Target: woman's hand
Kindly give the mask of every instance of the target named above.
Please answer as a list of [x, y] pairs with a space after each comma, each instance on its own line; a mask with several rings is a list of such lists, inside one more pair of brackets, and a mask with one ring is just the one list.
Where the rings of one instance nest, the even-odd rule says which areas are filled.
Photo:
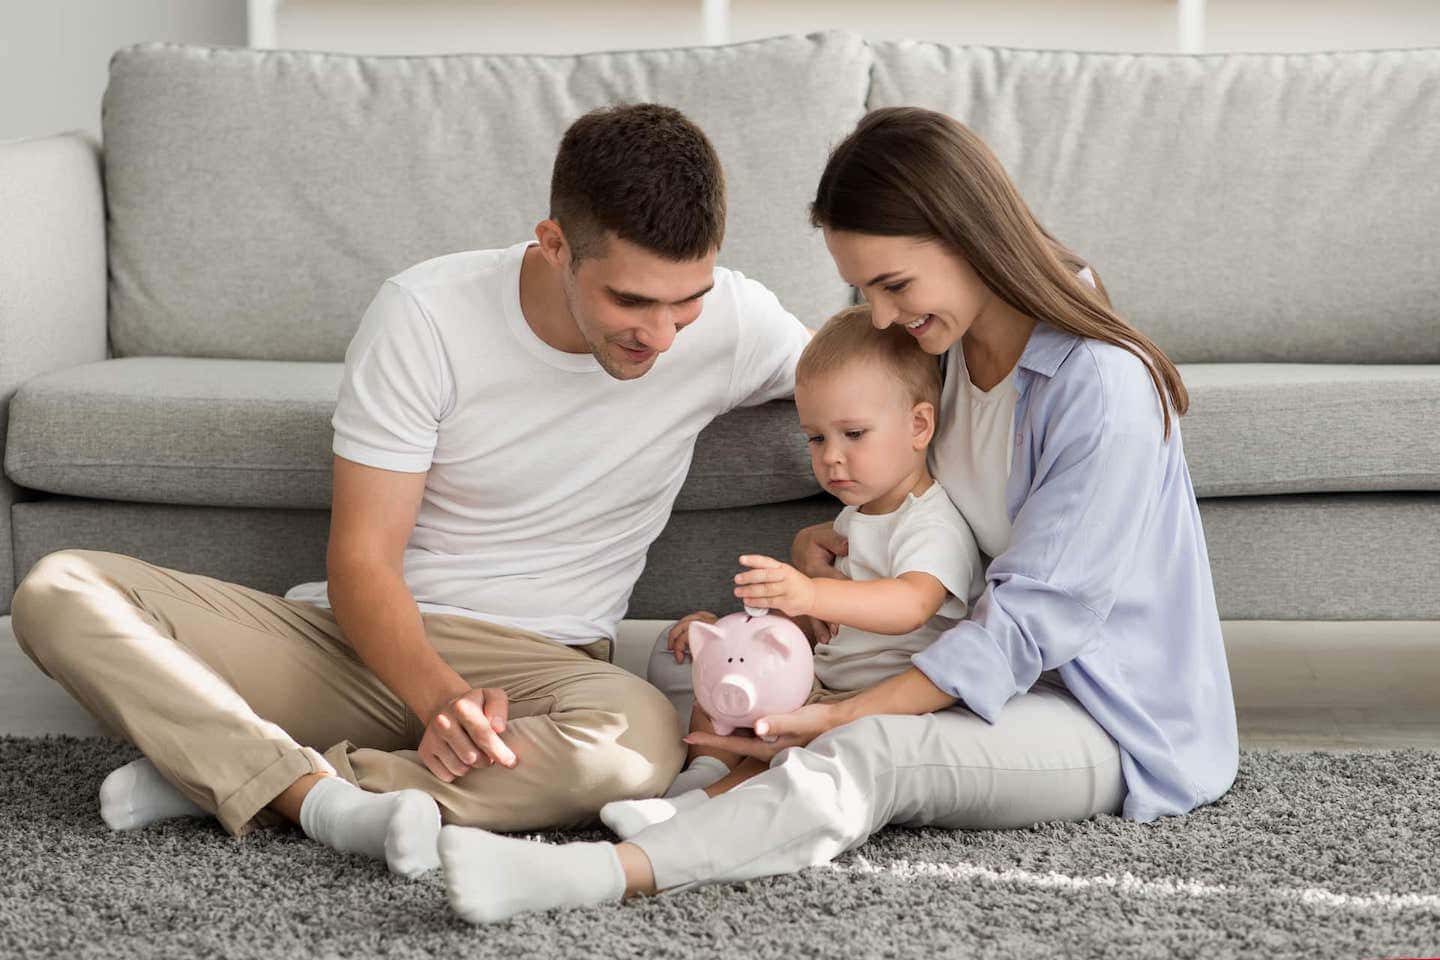
[[800, 626], [813, 647], [819, 644], [828, 643], [838, 634], [839, 624], [808, 615], [792, 619]]
[[814, 604], [815, 588], [811, 579], [792, 566], [763, 555], [743, 555], [739, 557], [740, 564], [752, 568], [735, 576], [735, 594], [748, 607], [761, 607], [780, 610], [792, 618], [810, 614]]
[[846, 578], [834, 565], [837, 557], [848, 555], [848, 540], [836, 533], [831, 523], [822, 523], [804, 528], [797, 533], [792, 544], [792, 560], [795, 567], [809, 577]]
[[688, 650], [689, 624], [694, 621], [701, 621], [713, 625], [718, 619], [717, 615], [708, 611], [699, 611], [686, 616], [675, 623], [670, 630], [667, 639], [667, 647], [675, 656], [677, 664], [682, 662]]
[[503, 688], [473, 688], [443, 705], [429, 721], [418, 748], [421, 759], [433, 775], [447, 783], [474, 767], [484, 767], [496, 763], [511, 769], [518, 763], [515, 754], [500, 738], [506, 727], [508, 715], [508, 698]]
[[790, 747], [805, 746], [821, 734], [846, 722], [836, 703], [817, 703], [803, 706], [793, 711], [756, 720], [754, 736], [720, 736], [714, 733], [692, 732], [683, 738], [689, 744], [715, 748], [768, 762], [781, 751]]

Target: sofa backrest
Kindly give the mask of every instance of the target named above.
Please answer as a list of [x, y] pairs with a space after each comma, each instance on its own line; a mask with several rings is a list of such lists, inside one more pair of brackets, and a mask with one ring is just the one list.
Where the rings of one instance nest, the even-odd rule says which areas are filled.
[[917, 105], [946, 112], [968, 124], [997, 152], [1041, 224], [1095, 266], [1121, 312], [1178, 361], [1440, 363], [1440, 49], [1305, 54], [1143, 55], [943, 46], [920, 41], [871, 44], [876, 59], [869, 106]]
[[844, 136], [863, 114], [872, 58], [859, 37], [832, 32], [713, 47], [566, 56], [466, 55], [370, 56], [157, 44], [126, 48], [113, 57], [102, 113], [108, 217], [111, 343], [116, 356], [163, 355], [339, 361], [369, 301], [385, 278], [427, 258], [459, 250], [504, 246], [533, 235], [534, 224], [547, 215], [551, 161], [565, 127], [587, 110], [620, 100], [664, 102], [682, 109], [709, 134], [726, 168], [729, 198], [727, 236], [719, 262], [762, 280], [804, 321], [813, 325], [850, 301], [806, 209], [831, 144]]

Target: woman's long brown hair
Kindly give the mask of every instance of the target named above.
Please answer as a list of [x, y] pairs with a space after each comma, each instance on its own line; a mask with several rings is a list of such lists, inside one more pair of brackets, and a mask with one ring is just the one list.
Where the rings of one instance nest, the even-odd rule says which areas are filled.
[[945, 114], [913, 107], [875, 109], [832, 151], [810, 210], [813, 226], [859, 233], [938, 240], [967, 260], [987, 287], [1019, 313], [1073, 334], [1120, 346], [1144, 361], [1160, 398], [1166, 441], [1170, 433], [1170, 406], [1183, 416], [1190, 402], [1178, 370], [1158, 346], [1124, 320], [1113, 308], [1096, 270], [1094, 289], [1075, 274], [1087, 264], [1052, 236], [1036, 220], [996, 156], [971, 129]]

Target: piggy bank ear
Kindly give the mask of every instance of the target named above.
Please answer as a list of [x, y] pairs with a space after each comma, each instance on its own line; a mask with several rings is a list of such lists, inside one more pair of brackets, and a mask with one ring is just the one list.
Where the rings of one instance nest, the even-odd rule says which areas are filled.
[[778, 653], [783, 661], [787, 661], [793, 656], [793, 648], [787, 643], [779, 632], [770, 626], [760, 631], [756, 636], [756, 640], [763, 645], [769, 647]]
[[693, 620], [689, 625], [688, 632], [689, 646], [693, 657], [698, 657], [709, 642], [720, 640], [724, 635], [722, 631], [715, 626], [699, 620]]

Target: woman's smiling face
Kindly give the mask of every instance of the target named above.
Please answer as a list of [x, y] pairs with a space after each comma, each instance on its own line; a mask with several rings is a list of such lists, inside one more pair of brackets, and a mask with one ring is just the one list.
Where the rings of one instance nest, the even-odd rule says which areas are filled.
[[958, 341], [993, 297], [966, 260], [952, 252], [939, 241], [899, 236], [883, 236], [826, 228], [824, 232], [825, 241], [842, 279], [858, 289], [872, 310], [874, 326], [882, 329], [896, 323], [903, 325], [927, 353], [939, 356]]

